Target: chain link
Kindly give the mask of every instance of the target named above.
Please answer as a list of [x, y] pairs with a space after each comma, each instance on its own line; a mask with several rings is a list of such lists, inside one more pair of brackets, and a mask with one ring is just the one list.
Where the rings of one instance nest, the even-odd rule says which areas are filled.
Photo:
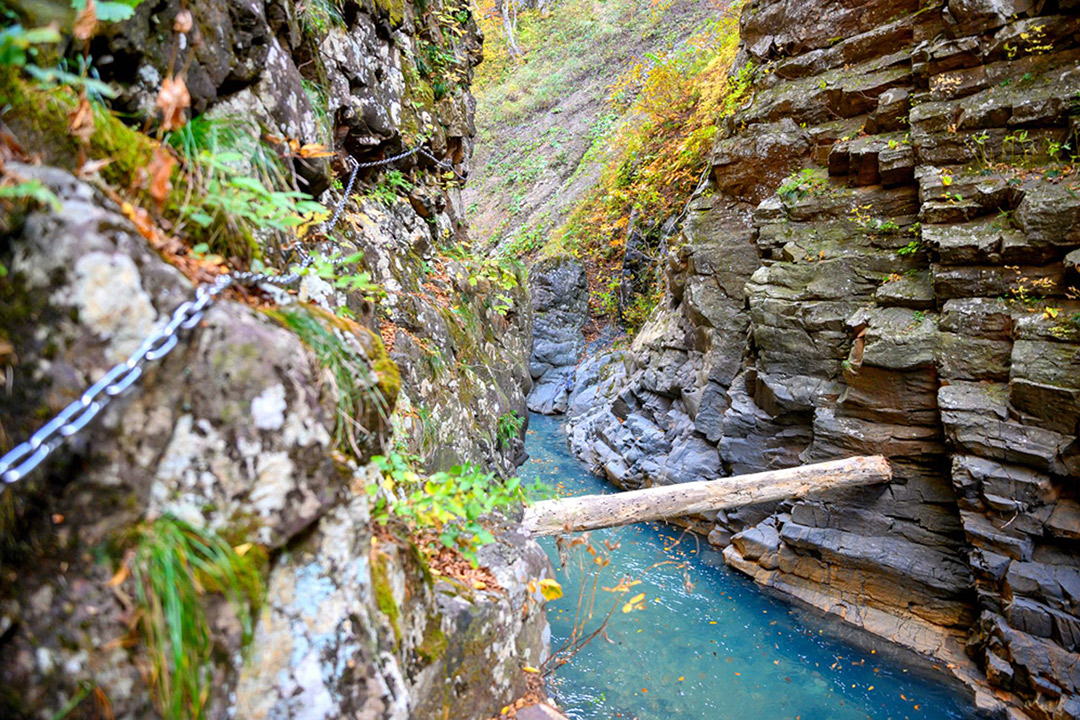
[[455, 169], [452, 162], [448, 160], [441, 160], [425, 149], [421, 148], [421, 153], [434, 162], [438, 166], [454, 174], [458, 180], [463, 182], [467, 179]]
[[[194, 300], [185, 301], [174, 310], [168, 321], [156, 327], [127, 359], [112, 368], [51, 420], [39, 429], [26, 441], [18, 445], [0, 458], [0, 480], [5, 486], [19, 481], [44, 461], [65, 439], [78, 433], [106, 407], [110, 401], [131, 387], [142, 375], [147, 364], [161, 360], [178, 346], [180, 331], [194, 329], [217, 298], [231, 286], [238, 285], [250, 287], [265, 283], [286, 287], [298, 281], [314, 258], [300, 249], [301, 260], [289, 274], [277, 275], [247, 271], [237, 271], [219, 276], [214, 282], [197, 288]], [[423, 143], [411, 149], [383, 160], [361, 163], [350, 157], [353, 167], [343, 194], [331, 217], [319, 226], [319, 233], [326, 235], [336, 228], [361, 168], [379, 167], [391, 164], [421, 151]]]

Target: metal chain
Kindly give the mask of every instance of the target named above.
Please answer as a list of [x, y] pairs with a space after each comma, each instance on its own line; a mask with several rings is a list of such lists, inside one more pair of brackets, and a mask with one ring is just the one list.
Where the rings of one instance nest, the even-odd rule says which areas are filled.
[[397, 155], [381, 160], [362, 163], [357, 163], [357, 168], [364, 168], [377, 167], [389, 164], [405, 158], [417, 153], [422, 149], [424, 141], [422, 141], [414, 147]]
[[73, 402], [31, 436], [29, 440], [22, 443], [0, 458], [0, 478], [6, 484], [14, 483], [27, 475], [67, 438], [79, 432], [114, 398], [130, 387], [142, 374], [146, 363], [159, 360], [172, 351], [178, 343], [178, 331], [194, 328], [217, 296], [236, 281], [232, 275], [222, 275], [212, 284], [199, 287], [194, 300], [186, 301], [176, 308], [168, 322], [158, 326], [124, 362], [117, 364]]
[[[145, 364], [163, 359], [178, 345], [180, 331], [194, 329], [214, 301], [230, 286], [240, 285], [249, 287], [264, 283], [287, 286], [298, 281], [314, 258], [301, 250], [302, 260], [286, 275], [275, 275], [245, 271], [237, 271], [219, 276], [214, 282], [197, 288], [194, 299], [184, 302], [174, 310], [168, 321], [157, 326], [127, 359], [115, 366], [28, 439], [0, 457], [0, 481], [6, 485], [19, 481], [38, 466], [68, 438], [79, 432], [105, 408], [111, 400], [130, 388], [143, 375]], [[331, 232], [337, 225], [354, 186], [359, 169], [388, 165], [422, 150], [422, 142], [412, 149], [383, 160], [361, 163], [352, 158], [353, 168], [344, 192], [331, 217], [318, 227], [322, 235]]]
[[437, 166], [445, 169], [453, 173], [460, 181], [464, 182], [467, 179], [455, 169], [452, 162], [448, 160], [441, 160], [425, 149], [421, 149], [421, 153], [434, 162]]

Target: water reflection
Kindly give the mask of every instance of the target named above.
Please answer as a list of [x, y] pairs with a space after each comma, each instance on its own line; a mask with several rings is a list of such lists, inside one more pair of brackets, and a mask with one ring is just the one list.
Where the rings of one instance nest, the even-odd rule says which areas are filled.
[[[643, 579], [625, 598], [644, 592], [643, 611], [615, 612], [605, 638], [597, 638], [557, 672], [551, 686], [557, 700], [574, 720], [621, 718], [660, 720], [707, 718], [711, 720], [904, 720], [973, 719], [970, 701], [941, 673], [896, 649], [811, 610], [787, 604], [726, 567], [719, 553], [703, 541], [670, 526], [645, 524], [593, 533], [593, 542], [620, 542], [620, 547], [611, 553], [612, 569], [605, 578], [612, 585], [620, 574]], [[559, 420], [533, 414], [526, 446], [532, 458], [519, 470], [523, 479], [561, 484], [568, 495], [614, 491], [585, 470], [569, 453]], [[548, 605], [554, 646], [558, 647], [572, 631], [578, 592], [575, 578], [560, 573], [565, 597]], [[556, 566], [558, 561], [554, 540], [542, 542]], [[600, 591], [596, 604], [610, 605], [612, 595]]]

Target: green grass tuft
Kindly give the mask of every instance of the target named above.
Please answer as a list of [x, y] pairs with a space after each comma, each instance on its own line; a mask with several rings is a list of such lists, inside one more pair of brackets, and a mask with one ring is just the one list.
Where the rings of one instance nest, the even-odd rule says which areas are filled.
[[210, 692], [211, 658], [213, 643], [205, 612], [204, 601], [207, 593], [221, 593], [234, 608], [243, 630], [243, 642], [247, 644], [253, 629], [253, 617], [262, 599], [263, 583], [261, 572], [263, 553], [251, 545], [243, 555], [211, 530], [197, 528], [177, 518], [166, 515], [142, 527], [138, 532], [131, 568], [138, 611], [138, 627], [152, 663], [151, 687], [163, 716], [170, 719], [201, 718]]
[[297, 308], [271, 314], [300, 338], [302, 342], [313, 350], [321, 366], [329, 371], [329, 377], [337, 392], [334, 440], [342, 450], [350, 451], [357, 459], [365, 456], [365, 448], [371, 449], [370, 436], [381, 425], [389, 422], [391, 403], [387, 398], [396, 396], [400, 383], [395, 366], [386, 356], [377, 337], [371, 336], [375, 352], [374, 357], [366, 356], [339, 334], [350, 330], [348, 321], [305, 308]]

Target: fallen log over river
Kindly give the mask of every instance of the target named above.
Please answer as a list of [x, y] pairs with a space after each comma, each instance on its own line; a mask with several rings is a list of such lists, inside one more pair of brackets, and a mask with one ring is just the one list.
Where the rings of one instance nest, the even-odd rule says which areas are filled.
[[649, 488], [612, 494], [579, 496], [538, 502], [526, 508], [522, 524], [524, 530], [533, 536], [544, 536], [674, 518], [715, 510], [720, 510], [766, 502], [800, 498], [834, 490], [889, 482], [893, 474], [888, 462], [883, 456], [863, 456], [752, 474]]

